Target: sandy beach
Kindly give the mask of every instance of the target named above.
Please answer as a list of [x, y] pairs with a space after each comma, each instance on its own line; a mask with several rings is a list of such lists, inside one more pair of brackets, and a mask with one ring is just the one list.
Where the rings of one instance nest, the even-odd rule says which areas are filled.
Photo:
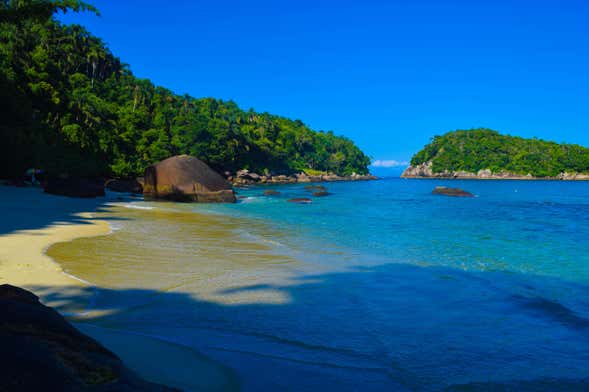
[[[71, 290], [84, 286], [89, 286], [85, 282], [64, 273], [61, 267], [45, 254], [45, 250], [54, 243], [69, 241], [79, 237], [88, 237], [109, 234], [110, 228], [106, 221], [93, 218], [101, 207], [100, 202], [95, 200], [80, 200], [53, 196], [44, 194], [41, 189], [31, 188], [21, 188], [2, 186], [0, 190], [0, 206], [2, 219], [0, 221], [0, 283], [8, 283], [34, 291], [37, 286], [49, 286]], [[52, 307], [58, 304], [46, 303]]]
[[43, 303], [57, 309], [62, 313], [84, 323], [76, 323], [77, 327], [113, 351], [133, 370], [145, 379], [186, 390], [196, 390], [213, 391], [238, 389], [238, 384], [231, 370], [191, 349], [149, 337], [90, 325], [92, 314], [87, 313], [88, 306], [92, 299], [94, 290], [90, 283], [64, 272], [61, 266], [45, 254], [52, 244], [70, 241], [77, 238], [107, 235], [112, 231], [107, 221], [109, 197], [94, 199], [75, 199], [44, 194], [41, 189], [0, 186], [0, 284], [6, 283], [22, 287], [37, 294]]

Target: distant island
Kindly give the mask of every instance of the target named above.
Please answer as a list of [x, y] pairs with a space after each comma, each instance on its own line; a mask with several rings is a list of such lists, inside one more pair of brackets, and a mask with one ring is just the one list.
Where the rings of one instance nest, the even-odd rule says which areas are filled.
[[439, 136], [435, 136], [431, 142], [412, 157], [411, 164], [402, 174], [402, 178], [446, 178], [469, 179], [540, 179], [563, 180], [589, 180], [589, 148], [573, 144], [561, 144], [534, 138], [530, 139], [505, 135], [491, 129], [473, 129], [471, 130], [458, 130]]
[[55, 12], [98, 11], [83, 1], [67, 1], [31, 1], [0, 3], [0, 115], [0, 178], [15, 178], [31, 168], [40, 168], [46, 173], [57, 176], [134, 178], [142, 175], [145, 168], [170, 156], [186, 154], [198, 157], [220, 173], [234, 173], [243, 169], [269, 176], [305, 173], [310, 176], [331, 175], [347, 176], [368, 174], [370, 159], [350, 139], [328, 132], [314, 131], [302, 122], [271, 114], [241, 109], [232, 101], [179, 95], [146, 79], [137, 78], [124, 63], [109, 50], [104, 42], [79, 25], [65, 25], [55, 18]]

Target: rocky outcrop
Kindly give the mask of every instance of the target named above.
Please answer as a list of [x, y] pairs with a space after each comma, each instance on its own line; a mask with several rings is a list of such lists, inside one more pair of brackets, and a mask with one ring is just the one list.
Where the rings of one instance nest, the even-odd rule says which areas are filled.
[[112, 179], [105, 182], [105, 187], [109, 190], [114, 192], [127, 193], [139, 194], [143, 193], [143, 186], [139, 181], [131, 179], [123, 180], [125, 179]]
[[226, 178], [234, 184], [238, 186], [260, 184], [283, 184], [300, 183], [323, 182], [348, 181], [356, 181], [375, 180], [378, 178], [370, 174], [366, 175], [359, 175], [354, 173], [348, 176], [340, 176], [333, 174], [325, 174], [314, 176], [308, 175], [304, 172], [287, 175], [286, 174], [262, 175], [246, 170], [241, 170], [232, 175], [230, 173], [226, 173]]
[[145, 197], [149, 199], [163, 199], [175, 201], [194, 202], [236, 202], [235, 194], [231, 186], [223, 177], [197, 158], [186, 155], [182, 155], [169, 158], [145, 169], [143, 192]]
[[437, 177], [437, 173], [433, 173], [431, 161], [426, 164], [422, 164], [415, 166], [410, 166], [405, 169], [401, 176], [403, 178], [433, 178]]
[[566, 180], [589, 181], [589, 174], [575, 173], [570, 173], [564, 172], [566, 173], [561, 173], [557, 178], [557, 179], [562, 180]]
[[498, 172], [493, 172], [488, 169], [481, 170], [476, 173], [463, 171], [448, 171], [434, 172], [430, 161], [416, 166], [409, 166], [400, 177], [405, 178], [418, 178], [461, 179], [477, 179], [500, 180], [589, 180], [589, 174], [573, 173], [562, 173], [555, 177], [536, 177], [530, 174], [525, 175], [512, 173], [506, 171]]
[[456, 197], [473, 197], [475, 196], [471, 193], [458, 188], [453, 188], [441, 186], [437, 186], [432, 192], [432, 194], [436, 195], [440, 195]]
[[294, 175], [297, 183], [305, 183], [312, 182], [312, 180], [310, 176], [303, 172], [302, 172]]
[[171, 391], [174, 390], [142, 380], [126, 367], [117, 356], [94, 340], [78, 331], [54, 310], [41, 304], [35, 295], [23, 289], [5, 284], [0, 286], [0, 345], [4, 354], [0, 357], [0, 366], [2, 377], [0, 377], [0, 391], [95, 391], [99, 392], [114, 391]]
[[70, 197], [85, 198], [93, 198], [105, 195], [104, 184], [104, 179], [80, 178], [71, 177], [73, 178], [48, 178], [44, 185], [44, 190], [46, 193]]

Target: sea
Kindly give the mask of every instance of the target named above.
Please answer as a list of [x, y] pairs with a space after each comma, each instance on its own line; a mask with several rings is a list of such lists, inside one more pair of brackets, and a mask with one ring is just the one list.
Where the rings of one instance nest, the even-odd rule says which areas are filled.
[[[382, 179], [376, 181], [323, 183], [330, 195], [315, 198], [303, 184], [239, 187], [237, 204], [180, 204], [144, 201], [140, 198], [112, 198], [102, 214], [114, 230], [109, 235], [54, 245], [48, 252], [68, 273], [91, 283], [94, 295], [87, 311], [101, 311], [100, 316], [85, 318], [84, 323], [149, 336], [193, 349], [233, 370], [243, 391], [497, 391], [589, 391], [589, 182]], [[435, 186], [460, 187], [476, 196], [469, 198], [432, 195]], [[311, 197], [312, 203], [302, 204], [287, 202], [294, 197]], [[264, 196], [267, 189], [278, 191], [280, 195]]]

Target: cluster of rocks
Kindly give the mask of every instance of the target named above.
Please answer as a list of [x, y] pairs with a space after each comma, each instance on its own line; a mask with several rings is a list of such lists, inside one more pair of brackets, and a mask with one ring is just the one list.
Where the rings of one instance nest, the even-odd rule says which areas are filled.
[[489, 169], [482, 169], [477, 172], [457, 171], [450, 171], [446, 170], [439, 172], [434, 172], [432, 168], [432, 161], [414, 166], [409, 166], [400, 177], [405, 178], [430, 178], [453, 179], [478, 179], [501, 180], [538, 180], [589, 180], [589, 174], [573, 173], [562, 173], [555, 177], [536, 177], [529, 173], [525, 175], [513, 173], [505, 171], [499, 172], [493, 172]]
[[115, 192], [142, 194], [148, 199], [157, 199], [187, 202], [227, 202], [231, 203], [236, 201], [235, 194], [230, 183], [203, 162], [186, 154], [169, 158], [147, 168], [143, 177], [135, 179], [75, 178], [50, 178], [44, 184], [44, 192], [52, 194], [73, 197], [91, 198], [105, 195], [105, 189]]
[[354, 173], [348, 176], [341, 176], [331, 173], [319, 175], [308, 175], [304, 172], [287, 175], [283, 174], [271, 175], [261, 175], [245, 169], [238, 171], [234, 174], [227, 172], [225, 173], [227, 180], [238, 186], [241, 185], [266, 184], [283, 184], [300, 183], [323, 182], [348, 181], [374, 180], [378, 178], [370, 174], [366, 175], [362, 175]]
[[309, 186], [305, 186], [305, 190], [312, 193], [313, 196], [318, 197], [322, 197], [330, 195], [330, 194], [327, 189], [327, 188], [321, 185], [307, 185]]
[[128, 391], [170, 391], [175, 390], [143, 380], [125, 366], [117, 356], [93, 339], [81, 333], [64, 319], [58, 312], [40, 303], [35, 295], [21, 288], [5, 284], [0, 286], [0, 344], [5, 355], [0, 358], [1, 375], [0, 382], [0, 390], [9, 392], [32, 391]]
[[[135, 194], [142, 194], [148, 199], [158, 199], [187, 202], [236, 202], [236, 197], [231, 185], [239, 186], [259, 184], [283, 184], [346, 181], [361, 181], [378, 179], [372, 175], [361, 175], [354, 173], [348, 176], [340, 176], [332, 173], [317, 175], [308, 175], [304, 172], [287, 175], [283, 174], [267, 175], [262, 175], [246, 170], [241, 170], [233, 174], [226, 172], [225, 178], [197, 158], [186, 155], [181, 155], [172, 157], [150, 166], [145, 170], [144, 177], [136, 179], [72, 178], [51, 178], [44, 185], [45, 192], [52, 194], [74, 197], [96, 197], [105, 195], [105, 190]], [[327, 190], [316, 189], [313, 196], [319, 197], [328, 195]]]

